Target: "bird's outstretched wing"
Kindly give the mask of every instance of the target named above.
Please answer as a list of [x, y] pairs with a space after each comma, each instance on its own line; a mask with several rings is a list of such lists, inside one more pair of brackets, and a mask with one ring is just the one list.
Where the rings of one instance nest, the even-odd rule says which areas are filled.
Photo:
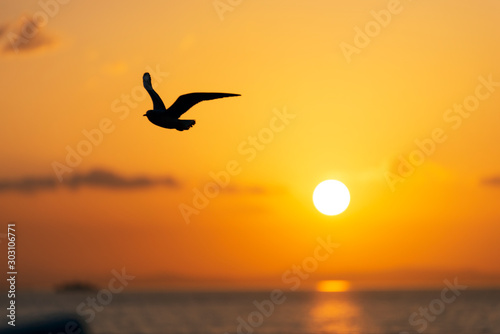
[[241, 94], [221, 93], [190, 93], [188, 94], [182, 95], [171, 105], [167, 111], [169, 116], [173, 117], [178, 118], [192, 107], [198, 103], [206, 100], [210, 100], [228, 97], [239, 96]]
[[166, 110], [165, 106], [162, 100], [159, 95], [155, 92], [152, 86], [150, 74], [146, 72], [143, 76], [143, 85], [149, 94], [153, 102], [153, 109], [156, 110]]

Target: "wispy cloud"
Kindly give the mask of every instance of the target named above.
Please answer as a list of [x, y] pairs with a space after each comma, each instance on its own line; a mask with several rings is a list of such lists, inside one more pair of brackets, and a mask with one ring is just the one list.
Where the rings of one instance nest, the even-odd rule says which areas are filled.
[[0, 50], [2, 54], [10, 54], [25, 53], [37, 51], [56, 45], [57, 40], [46, 31], [45, 27], [41, 25], [31, 17], [24, 16], [15, 21], [0, 24], [0, 37], [2, 37], [2, 45]]
[[258, 186], [236, 186], [232, 185], [222, 189], [222, 191], [229, 193], [239, 193], [258, 194], [264, 194], [268, 192], [268, 189]]
[[485, 177], [482, 181], [481, 179], [481, 184], [487, 186], [500, 187], [500, 175], [490, 177], [486, 178]]
[[6, 33], [8, 26], [8, 24], [0, 24], [0, 37]]
[[238, 194], [245, 195], [243, 194], [252, 195], [270, 195], [281, 194], [286, 192], [286, 188], [279, 186], [273, 186], [251, 185], [231, 185], [221, 189], [222, 193], [233, 194]]
[[102, 188], [106, 189], [127, 190], [142, 189], [163, 186], [169, 188], [179, 188], [180, 184], [177, 180], [171, 177], [159, 177], [141, 176], [127, 177], [108, 170], [99, 169], [95, 169], [85, 173], [76, 173], [63, 182], [59, 182], [56, 177], [48, 176], [29, 176], [16, 179], [6, 179], [0, 180], [0, 192], [12, 192], [31, 193], [41, 191], [54, 190], [58, 188], [66, 188], [75, 189], [83, 187]]

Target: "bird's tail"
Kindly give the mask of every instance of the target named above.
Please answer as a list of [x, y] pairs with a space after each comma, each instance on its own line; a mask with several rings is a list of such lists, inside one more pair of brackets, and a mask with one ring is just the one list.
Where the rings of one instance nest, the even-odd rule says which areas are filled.
[[151, 81], [151, 77], [149, 73], [147, 71], [143, 76], [143, 85], [146, 90], [153, 90]]
[[176, 126], [176, 130], [181, 131], [187, 130], [193, 126], [195, 125], [195, 120], [177, 120], [178, 125]]

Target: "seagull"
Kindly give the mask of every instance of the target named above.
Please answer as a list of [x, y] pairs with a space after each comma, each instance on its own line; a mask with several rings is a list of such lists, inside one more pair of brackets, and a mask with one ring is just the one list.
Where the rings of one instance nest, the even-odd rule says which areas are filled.
[[179, 119], [180, 116], [189, 110], [193, 106], [202, 101], [236, 96], [240, 96], [240, 94], [221, 93], [206, 93], [200, 92], [181, 95], [167, 110], [162, 100], [152, 87], [151, 78], [150, 74], [146, 72], [143, 76], [143, 84], [150, 96], [153, 102], [153, 109], [146, 112], [143, 116], [146, 116], [150, 122], [158, 126], [169, 129], [175, 129], [179, 131], [187, 130], [195, 124], [195, 120], [191, 120]]

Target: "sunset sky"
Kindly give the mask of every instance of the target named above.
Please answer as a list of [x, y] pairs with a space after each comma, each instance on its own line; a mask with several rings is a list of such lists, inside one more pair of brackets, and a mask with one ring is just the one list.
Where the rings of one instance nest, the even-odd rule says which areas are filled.
[[[136, 287], [176, 287], [190, 281], [190, 287], [209, 288], [227, 279], [227, 287], [255, 288], [264, 283], [283, 285], [282, 275], [314, 254], [318, 237], [341, 245], [304, 280], [304, 286], [320, 280], [346, 280], [359, 287], [440, 286], [444, 280], [456, 277], [476, 287], [500, 285], [500, 268], [498, 264], [500, 223], [500, 2], [496, 0], [378, 1], [214, 1], [210, 0], [86, 1], [3, 1], [0, 12], [1, 114], [0, 221], [3, 226], [12, 221], [17, 223], [19, 283], [26, 288], [45, 288], [70, 280], [104, 282], [112, 270], [124, 268], [136, 278]], [[155, 127], [143, 115], [153, 105], [141, 82], [145, 71], [152, 73], [154, 87], [168, 107], [180, 94], [192, 92], [238, 93], [243, 96], [203, 102], [182, 117], [196, 120], [196, 126], [183, 132]], [[311, 203], [315, 185], [328, 178], [342, 181], [350, 190], [351, 206], [339, 216], [322, 216]], [[217, 176], [228, 173], [230, 182], [204, 203], [197, 196]], [[185, 207], [195, 210], [186, 216]]]

